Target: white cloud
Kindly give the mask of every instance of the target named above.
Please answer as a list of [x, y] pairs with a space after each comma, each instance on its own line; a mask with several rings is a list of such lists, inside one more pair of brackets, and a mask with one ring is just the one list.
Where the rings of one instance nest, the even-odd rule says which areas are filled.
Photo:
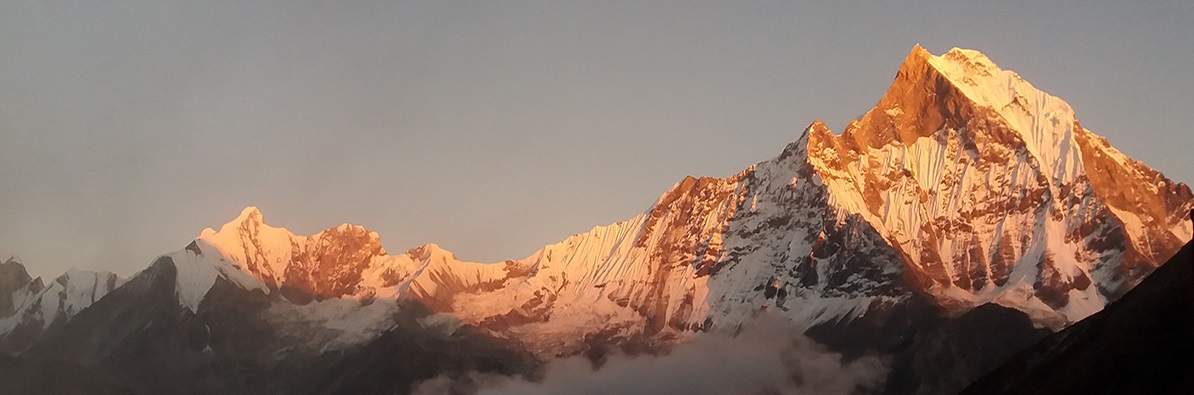
[[726, 333], [704, 334], [664, 355], [656, 356], [613, 355], [597, 370], [587, 358], [575, 357], [554, 361], [546, 366], [543, 380], [534, 382], [513, 378], [473, 375], [469, 384], [461, 384], [442, 377], [422, 383], [415, 392], [423, 394], [458, 392], [470, 392], [479, 387], [478, 393], [488, 395], [521, 394], [602, 394], [617, 393], [640, 394], [847, 394], [880, 386], [888, 373], [886, 361], [875, 357], [865, 357], [849, 361], [802, 335], [800, 330], [781, 318], [765, 313], [744, 324], [736, 336]]

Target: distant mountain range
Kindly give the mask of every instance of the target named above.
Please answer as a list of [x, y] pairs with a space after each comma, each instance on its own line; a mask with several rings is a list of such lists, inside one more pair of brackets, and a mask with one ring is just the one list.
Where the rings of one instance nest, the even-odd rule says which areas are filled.
[[[1030, 354], [1015, 354], [1057, 331], [1061, 337], [1092, 324], [1076, 324], [1124, 296], [1191, 239], [1194, 196], [1187, 187], [1126, 156], [1079, 124], [1069, 104], [1036, 88], [975, 50], [955, 49], [936, 57], [917, 45], [901, 65], [890, 88], [877, 105], [837, 136], [816, 120], [776, 156], [726, 178], [686, 177], [635, 218], [568, 237], [525, 258], [495, 263], [463, 262], [433, 243], [390, 255], [375, 232], [348, 223], [305, 237], [266, 224], [260, 210], [251, 206], [218, 230], [204, 229], [195, 240], [125, 280], [113, 274], [73, 270], [49, 282], [31, 278], [19, 261], [0, 263], [0, 349], [11, 356], [0, 360], [0, 389], [56, 392], [77, 384], [94, 392], [175, 393], [283, 393], [410, 392], [421, 379], [479, 371], [533, 377], [544, 362], [564, 356], [666, 351], [706, 331], [732, 331], [764, 308], [789, 320], [811, 337], [848, 358], [879, 354], [891, 360], [891, 373], [883, 390], [889, 393], [955, 393], [1008, 359], [1061, 361], [1055, 347], [1037, 345]], [[21, 372], [49, 369], [78, 379], [52, 380]], [[1033, 368], [1004, 368], [995, 377], [1019, 377]], [[1107, 321], [1126, 313], [1110, 310], [1091, 319]], [[998, 378], [982, 381], [1012, 388]]]

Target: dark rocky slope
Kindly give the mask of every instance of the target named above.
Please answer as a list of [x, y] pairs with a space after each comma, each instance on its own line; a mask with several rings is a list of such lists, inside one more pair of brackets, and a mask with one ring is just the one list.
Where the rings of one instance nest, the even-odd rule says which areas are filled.
[[966, 388], [965, 394], [1080, 393], [1085, 394], [1107, 393], [1194, 394], [1194, 341], [1194, 243], [1188, 243], [1171, 259], [1118, 301], [1097, 314], [1045, 339]]

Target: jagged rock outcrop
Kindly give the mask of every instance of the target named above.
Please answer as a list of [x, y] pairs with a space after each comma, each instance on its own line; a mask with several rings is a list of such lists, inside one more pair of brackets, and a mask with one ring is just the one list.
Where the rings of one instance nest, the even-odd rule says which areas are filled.
[[24, 266], [13, 258], [12, 257], [0, 264], [0, 317], [7, 317], [13, 314], [18, 306], [14, 305], [14, 297], [13, 293], [19, 289], [24, 287], [32, 281]]

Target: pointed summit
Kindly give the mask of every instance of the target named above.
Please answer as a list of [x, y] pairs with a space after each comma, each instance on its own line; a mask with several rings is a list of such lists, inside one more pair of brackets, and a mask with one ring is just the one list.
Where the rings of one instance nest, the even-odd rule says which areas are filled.
[[817, 133], [822, 134], [831, 132], [829, 127], [820, 119], [816, 119], [805, 128], [806, 132], [813, 133]]
[[242, 223], [246, 221], [252, 221], [258, 223], [263, 223], [263, 217], [259, 209], [255, 206], [246, 206], [242, 211], [232, 222], [235, 223]]
[[962, 103], [956, 103], [957, 99], [962, 96], [942, 74], [932, 64], [933, 55], [917, 43], [909, 53], [898, 69], [892, 84], [876, 106], [863, 117], [847, 127], [843, 135], [851, 146], [878, 148], [895, 141], [908, 145], [920, 137], [927, 136], [946, 125], [947, 117], [952, 110], [956, 112]]
[[927, 59], [933, 56], [930, 52], [917, 43], [911, 50], [905, 59], [904, 63], [906, 64], [912, 61], [920, 59]]
[[953, 61], [962, 61], [990, 67], [998, 67], [984, 54], [977, 50], [954, 47], [940, 58], [942, 58]]
[[[221, 226], [218, 231], [211, 228], [204, 229], [200, 234], [199, 238], [207, 240], [218, 239], [222, 237], [230, 237], [229, 235], [248, 232], [255, 234], [260, 229], [273, 233], [276, 230], [282, 230], [280, 236], [286, 236], [291, 234], [284, 229], [280, 228], [276, 229], [265, 224], [264, 219], [262, 214], [256, 206], [247, 206], [242, 210], [238, 216]], [[218, 245], [222, 243], [214, 243]]]

